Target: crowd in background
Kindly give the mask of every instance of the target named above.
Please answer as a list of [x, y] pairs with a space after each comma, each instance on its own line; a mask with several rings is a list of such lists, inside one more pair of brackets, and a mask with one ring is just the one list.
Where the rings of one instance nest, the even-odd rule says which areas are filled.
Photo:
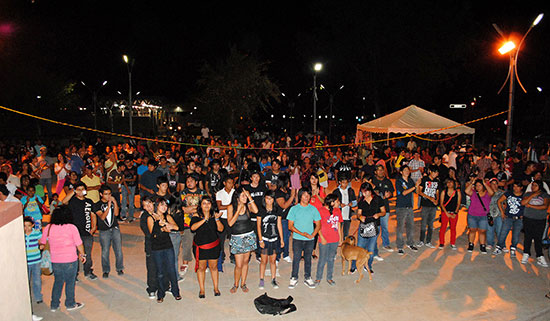
[[[219, 272], [224, 272], [227, 256], [234, 265], [234, 285], [229, 292], [247, 291], [248, 263], [251, 257], [260, 263], [260, 288], [264, 288], [264, 277], [271, 276], [270, 285], [279, 288], [277, 266], [281, 260], [293, 264], [289, 288], [297, 286], [300, 260], [304, 260], [304, 284], [313, 288], [320, 283], [327, 266], [326, 281], [334, 286], [332, 274], [338, 247], [349, 233], [357, 237], [357, 245], [373, 253], [365, 270], [372, 272], [373, 260], [380, 261], [378, 239], [380, 234], [382, 250], [402, 255], [408, 250], [415, 252], [421, 247], [445, 249], [447, 225], [450, 230], [449, 249], [456, 250], [456, 228], [460, 208], [467, 208], [468, 251], [472, 252], [477, 238], [480, 253], [516, 255], [521, 231], [525, 233], [522, 263], [528, 263], [533, 242], [537, 265], [548, 267], [541, 248], [547, 233], [550, 170], [549, 147], [517, 144], [509, 151], [499, 144], [477, 149], [466, 140], [446, 139], [431, 142], [416, 139], [388, 141], [389, 145], [354, 145], [352, 138], [343, 136], [330, 143], [326, 137], [311, 135], [255, 135], [240, 139], [213, 138], [203, 129], [202, 136], [183, 142], [177, 139], [171, 144], [143, 141], [120, 142], [99, 137], [91, 143], [84, 141], [50, 141], [0, 142], [0, 201], [21, 202], [24, 214], [29, 275], [34, 301], [42, 303], [40, 276], [41, 251], [48, 242], [55, 277], [51, 306], [52, 311], [59, 309], [61, 292], [65, 284], [67, 310], [80, 308], [83, 304], [74, 300], [74, 289], [81, 260], [84, 277], [95, 281], [91, 251], [97, 230], [101, 249], [102, 278], [108, 278], [111, 272], [109, 253], [112, 246], [116, 259], [115, 267], [118, 275], [125, 274], [119, 225], [139, 219], [145, 238], [148, 295], [160, 303], [169, 289], [176, 300], [181, 299], [178, 286], [191, 266], [197, 273], [201, 299], [205, 297], [205, 272], [210, 270], [216, 296], [221, 294], [218, 288]], [[390, 212], [395, 212], [397, 223], [395, 248], [390, 244], [388, 228]], [[414, 211], [420, 207], [421, 229], [415, 238]], [[438, 213], [441, 224], [438, 240], [433, 239], [433, 225]], [[318, 259], [317, 273], [314, 280], [311, 271], [312, 259]], [[352, 220], [358, 220], [358, 230], [350, 230]], [[510, 231], [512, 235], [510, 246], [504, 244]]]

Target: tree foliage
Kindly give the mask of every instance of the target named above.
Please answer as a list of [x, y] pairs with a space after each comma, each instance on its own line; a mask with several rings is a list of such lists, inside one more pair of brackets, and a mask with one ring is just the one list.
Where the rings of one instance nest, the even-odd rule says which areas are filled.
[[206, 63], [200, 68], [200, 78], [198, 82], [200, 89], [197, 99], [199, 106], [199, 110], [204, 122], [213, 127], [222, 129], [230, 133], [241, 119], [248, 121], [253, 121], [253, 117], [263, 110], [266, 112], [272, 108], [270, 102], [274, 100], [279, 102], [280, 89], [267, 75], [268, 63], [260, 61], [256, 58], [240, 52], [233, 46], [227, 58], [214, 66]]

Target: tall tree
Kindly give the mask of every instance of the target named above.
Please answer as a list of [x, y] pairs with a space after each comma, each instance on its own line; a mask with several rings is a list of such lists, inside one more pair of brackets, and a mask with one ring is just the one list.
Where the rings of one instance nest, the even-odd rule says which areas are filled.
[[222, 129], [232, 134], [238, 120], [243, 119], [252, 121], [255, 114], [262, 110], [267, 111], [271, 106], [270, 101], [279, 101], [280, 91], [278, 87], [267, 75], [268, 63], [260, 61], [256, 58], [238, 51], [235, 47], [231, 47], [229, 55], [224, 61], [213, 66], [207, 63], [200, 69], [200, 78], [198, 82], [200, 90], [197, 99], [200, 106], [199, 110], [204, 121], [211, 126]]

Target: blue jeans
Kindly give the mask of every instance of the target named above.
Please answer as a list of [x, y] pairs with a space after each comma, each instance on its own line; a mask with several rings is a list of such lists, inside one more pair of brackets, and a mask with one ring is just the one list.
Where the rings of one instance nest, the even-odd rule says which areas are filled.
[[298, 277], [300, 261], [303, 253], [304, 261], [304, 274], [306, 280], [311, 277], [312, 254], [314, 246], [314, 240], [310, 240], [308, 241], [293, 239], [293, 257], [291, 277], [297, 279]]
[[503, 221], [501, 216], [500, 215], [498, 216], [493, 218], [493, 222], [494, 222], [493, 226], [488, 226], [486, 240], [487, 245], [494, 246], [495, 246], [495, 232], [496, 234], [496, 242], [498, 242], [500, 238], [500, 235]]
[[511, 244], [510, 248], [514, 248], [515, 249], [519, 240], [520, 233], [523, 227], [523, 223], [522, 219], [515, 219], [506, 217], [503, 221], [498, 242], [498, 246], [501, 248], [506, 248], [505, 242], [508, 234], [512, 229], [512, 237]]
[[[126, 219], [129, 215], [131, 219], [132, 217], [133, 219], [133, 214], [135, 210], [134, 202], [135, 198], [135, 191], [136, 187], [134, 186], [128, 186], [129, 192], [128, 191], [125, 186], [122, 186], [121, 189], [122, 198], [121, 211], [121, 217]], [[126, 204], [129, 204], [127, 208]]]
[[[368, 268], [371, 269], [374, 256], [374, 252], [377, 241], [378, 235], [369, 238], [365, 238], [361, 237], [358, 232], [357, 239], [357, 246], [358, 246], [368, 251], [373, 253], [370, 257], [368, 261]], [[354, 259], [352, 262], [351, 269], [356, 269], [356, 262]]]
[[396, 244], [398, 249], [403, 249], [405, 241], [404, 242], [403, 233], [405, 229], [406, 231], [407, 241], [407, 245], [411, 246], [414, 245], [413, 237], [414, 231], [414, 213], [412, 207], [407, 207], [403, 208], [397, 207], [396, 210], [397, 227], [396, 236]]
[[167, 289], [167, 283], [165, 280], [166, 277], [170, 283], [171, 289], [172, 294], [176, 297], [180, 296], [180, 294], [177, 277], [177, 273], [175, 269], [175, 265], [174, 252], [173, 247], [168, 249], [160, 250], [156, 250], [152, 251], [152, 256], [154, 260], [157, 271], [157, 277], [159, 288], [157, 292], [157, 298], [161, 299], [165, 297], [165, 293]]
[[351, 223], [351, 220], [343, 220], [341, 227], [343, 232], [343, 236], [344, 240], [349, 234], [349, 231]]
[[388, 227], [389, 221], [389, 216], [390, 214], [388, 210], [384, 216], [380, 218], [380, 222], [381, 234], [382, 243], [383, 247], [390, 246], [389, 235]]
[[115, 266], [117, 271], [121, 271], [124, 269], [123, 258], [120, 229], [118, 227], [114, 227], [108, 230], [99, 230], [99, 236], [101, 248], [101, 253], [102, 267], [103, 273], [110, 273], [110, 249], [111, 245], [112, 245], [116, 260]]
[[317, 267], [316, 280], [322, 280], [325, 264], [327, 267], [327, 281], [333, 279], [334, 261], [337, 251], [338, 246], [338, 242], [333, 243], [328, 243], [325, 245], [319, 243], [319, 256], [318, 263]]
[[[87, 276], [93, 272], [92, 247], [93, 249], [93, 236], [89, 235], [81, 235], [82, 243], [83, 241], [84, 250], [87, 256], [86, 261], [83, 265], [84, 272], [84, 276]], [[78, 272], [78, 268], [77, 268], [77, 274]]]
[[35, 301], [42, 301], [43, 297], [41, 291], [41, 285], [42, 287], [41, 278], [41, 266], [40, 262], [34, 264], [28, 265], [28, 276], [29, 280], [32, 290], [32, 294]]
[[284, 245], [285, 243], [283, 250], [278, 252], [277, 257], [278, 261], [282, 254], [282, 258], [289, 256], [289, 248], [290, 232], [288, 226], [288, 220], [286, 219], [282, 219], [282, 226]]
[[[179, 263], [178, 265], [180, 249], [182, 245], [182, 235], [177, 231], [175, 232], [171, 232], [169, 233], [171, 241], [173, 245], [174, 253], [174, 260], [176, 272], [179, 271]], [[181, 279], [178, 272], [178, 280]]]
[[51, 177], [49, 178], [40, 178], [39, 183], [41, 185], [46, 188], [47, 188], [48, 195], [48, 199], [51, 203], [52, 195], [52, 179]]
[[421, 222], [421, 227], [420, 236], [419, 240], [422, 242], [426, 241], [426, 243], [431, 243], [432, 236], [433, 232], [433, 224], [437, 211], [437, 207], [433, 207], [423, 206], [421, 212], [422, 219]]
[[52, 267], [54, 276], [54, 282], [52, 290], [51, 301], [51, 309], [55, 309], [59, 308], [60, 303], [60, 299], [64, 284], [65, 286], [65, 298], [66, 296], [65, 305], [67, 308], [74, 307], [76, 303], [75, 300], [75, 288], [77, 269], [78, 265], [78, 261], [67, 263], [52, 263]]

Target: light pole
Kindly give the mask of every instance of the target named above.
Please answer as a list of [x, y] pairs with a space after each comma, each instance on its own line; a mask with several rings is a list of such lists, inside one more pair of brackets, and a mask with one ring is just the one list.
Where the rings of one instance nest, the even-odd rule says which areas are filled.
[[[500, 93], [505, 86], [507, 81], [509, 80], [509, 95], [507, 123], [506, 142], [506, 148], [510, 148], [512, 144], [513, 106], [515, 90], [515, 81], [516, 79], [524, 92], [527, 92], [520, 80], [517, 74], [517, 61], [521, 47], [526, 37], [533, 27], [535, 27], [542, 19], [544, 15], [543, 12], [537, 16], [521, 39], [517, 48], [513, 41], [509, 41], [505, 42], [499, 50], [500, 54], [505, 55], [503, 54], [509, 53], [509, 69], [507, 77], [504, 83], [498, 93]], [[495, 23], [493, 26], [500, 35], [506, 41], [506, 38], [500, 29]]]
[[321, 84], [319, 89], [326, 90], [329, 95], [329, 139], [332, 139], [331, 134], [332, 127], [333, 109], [333, 105], [334, 97], [338, 92], [344, 88], [344, 85], [341, 85], [337, 91], [333, 94], [332, 94]]
[[131, 58], [130, 59], [127, 55], [123, 55], [123, 61], [126, 63], [128, 72], [129, 86], [128, 96], [129, 118], [129, 134], [131, 135], [133, 134], [133, 130], [132, 121], [133, 113], [132, 106], [133, 108], [132, 93], [132, 79], [131, 75], [133, 66], [135, 62], [135, 59]]
[[323, 67], [324, 66], [320, 63], [315, 63], [314, 65], [313, 86], [313, 133], [316, 134], [317, 132], [317, 99], [318, 101], [317, 94], [317, 90], [316, 80], [317, 72], [321, 71]]
[[89, 87], [82, 81], [81, 80], [81, 84], [85, 87], [91, 92], [92, 96], [92, 100], [94, 116], [94, 129], [97, 129], [97, 97], [102, 87], [103, 87], [109, 82], [105, 80], [97, 90], [93, 90]]

